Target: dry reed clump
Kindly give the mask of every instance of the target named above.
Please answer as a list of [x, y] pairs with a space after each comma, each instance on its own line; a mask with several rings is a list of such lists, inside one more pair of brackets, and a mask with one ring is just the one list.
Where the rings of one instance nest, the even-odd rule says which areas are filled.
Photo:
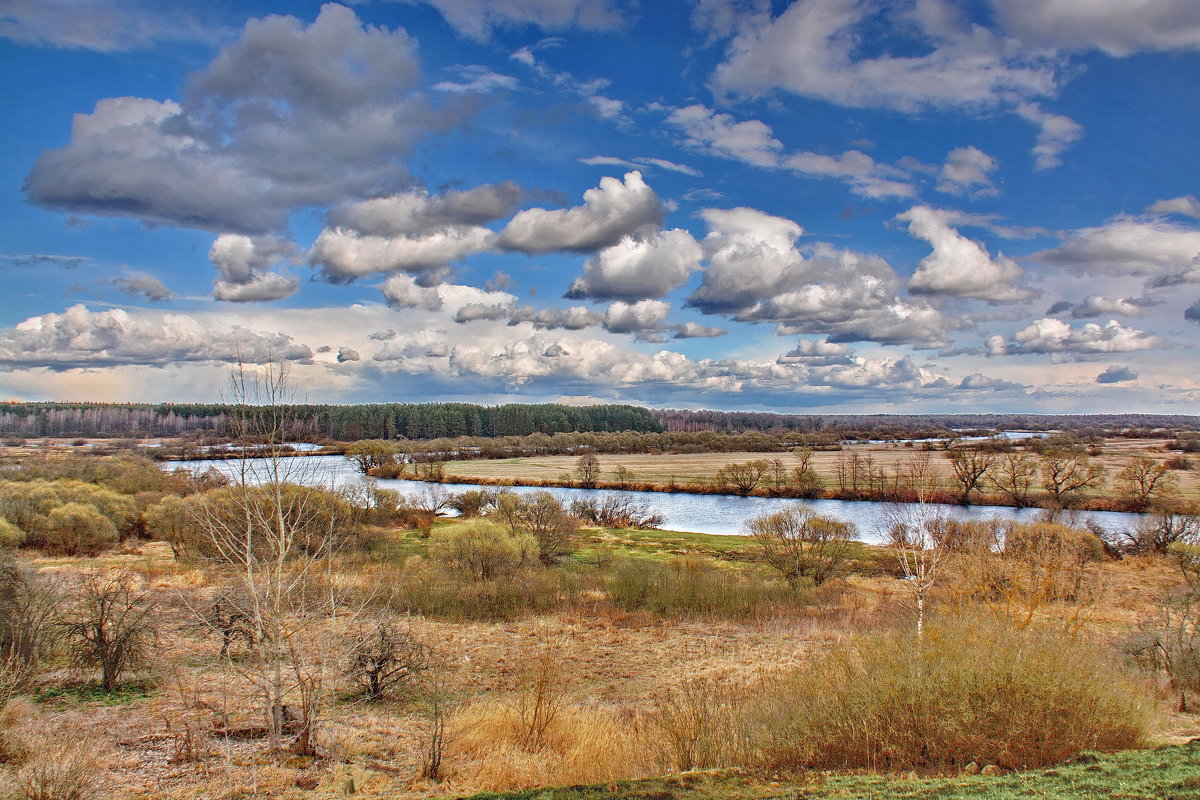
[[11, 697], [0, 702], [0, 764], [21, 764], [30, 754], [30, 742], [23, 734], [31, 721], [37, 717], [38, 711], [27, 699], [16, 697]]
[[483, 790], [506, 790], [548, 785], [566, 785], [642, 777], [654, 773], [658, 766], [647, 754], [651, 751], [646, 729], [637, 716], [609, 706], [596, 704], [574, 704], [563, 707], [546, 726], [537, 745], [532, 742], [516, 706], [494, 699], [473, 702], [455, 714], [449, 724], [454, 733], [447, 749], [447, 774], [456, 785]]
[[1016, 629], [999, 621], [961, 619], [931, 626], [920, 640], [910, 633], [876, 634], [834, 649], [803, 672], [765, 686], [752, 713], [763, 736], [762, 749], [766, 763], [776, 768], [954, 769], [973, 761], [1014, 768], [1043, 766], [1061, 762], [1086, 750], [1110, 751], [1141, 746], [1147, 734], [1151, 710], [1144, 685], [1120, 667], [1112, 653], [1082, 639], [1052, 629]]
[[42, 735], [31, 747], [30, 755], [14, 776], [13, 797], [19, 800], [91, 800], [107, 797], [110, 787], [103, 766], [106, 753], [96, 740], [88, 736], [66, 736], [60, 735]]

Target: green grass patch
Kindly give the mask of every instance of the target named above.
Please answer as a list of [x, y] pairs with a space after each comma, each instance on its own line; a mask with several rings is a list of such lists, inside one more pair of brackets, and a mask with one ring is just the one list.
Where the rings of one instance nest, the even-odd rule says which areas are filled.
[[106, 692], [100, 682], [95, 681], [78, 685], [43, 689], [34, 694], [34, 702], [50, 705], [61, 705], [71, 703], [95, 703], [107, 706], [123, 705], [152, 696], [155, 692], [152, 684], [146, 681], [136, 681], [121, 684], [110, 692]]
[[659, 778], [582, 786], [538, 789], [505, 793], [482, 793], [471, 796], [471, 800], [705, 800], [763, 800], [767, 798], [819, 800], [839, 798], [861, 800], [1026, 800], [1030, 798], [1069, 798], [1079, 800], [1200, 800], [1200, 739], [1183, 745], [1105, 754], [1085, 754], [1060, 767], [990, 777], [976, 776], [913, 778], [877, 775], [826, 774], [820, 773], [771, 780], [738, 771], [697, 772]]

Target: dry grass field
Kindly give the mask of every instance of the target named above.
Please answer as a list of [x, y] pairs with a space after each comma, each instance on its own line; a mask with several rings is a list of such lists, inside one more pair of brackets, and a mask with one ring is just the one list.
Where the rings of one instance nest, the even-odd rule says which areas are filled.
[[[435, 519], [388, 493], [348, 498], [318, 489], [211, 487], [128, 455], [106, 460], [41, 459], [17, 465], [29, 479], [0, 481], [0, 588], [0, 633], [12, 674], [0, 670], [0, 798], [18, 800], [248, 800], [252, 798], [414, 798], [596, 784], [609, 794], [638, 796], [629, 781], [666, 781], [724, 767], [714, 798], [735, 782], [751, 797], [776, 797], [861, 776], [921, 771], [921, 780], [947, 780], [977, 758], [1003, 772], [1061, 763], [1086, 750], [1119, 751], [1200, 737], [1200, 715], [1159, 665], [1134, 666], [1125, 655], [1143, 627], [1161, 620], [1168, 591], [1176, 616], [1186, 575], [1177, 556], [1138, 550], [1118, 559], [1087, 532], [1041, 523], [1009, 529], [999, 542], [966, 525], [938, 548], [933, 576], [905, 575], [896, 550], [844, 542], [834, 576], [823, 583], [771, 560], [763, 542], [748, 538], [589, 526], [560, 508], [536, 519], [537, 502], [499, 498], [481, 519]], [[130, 587], [131, 607], [147, 608], [144, 663], [133, 663], [104, 685], [97, 653], [82, 644], [113, 625], [84, 625], [90, 581], [115, 579]], [[601, 458], [606, 473], [624, 465], [641, 481], [708, 480], [725, 464], [762, 458], [762, 453]], [[363, 689], [373, 641], [390, 629], [415, 648], [392, 689], [369, 701]], [[574, 468], [573, 458], [447, 464], [495, 479], [557, 479]], [[944, 468], [944, 455], [876, 444], [852, 450], [891, 470], [925, 455]], [[45, 638], [35, 656], [13, 656], [18, 629]], [[1114, 441], [1101, 456], [1111, 471], [1137, 453]], [[816, 470], [829, 473], [842, 452], [816, 455]], [[270, 708], [277, 709], [283, 734], [271, 748]], [[919, 639], [915, 622], [917, 597], [929, 610]], [[122, 523], [99, 541], [105, 511]], [[36, 626], [38, 597], [54, 605]], [[427, 777], [436, 750], [438, 779]]]
[[[602, 481], [615, 481], [618, 466], [630, 471], [630, 480], [663, 486], [688, 483], [711, 485], [718, 470], [729, 464], [778, 458], [789, 472], [800, 462], [791, 453], [734, 452], [730, 453], [598, 455]], [[873, 466], [894, 474], [912, 460], [926, 456], [940, 486], [948, 490], [954, 487], [953, 471], [944, 451], [926, 452], [896, 443], [864, 444], [844, 445], [842, 451], [817, 451], [812, 454], [810, 464], [827, 486], [834, 485], [838, 462], [855, 454], [872, 460]], [[552, 481], [575, 479], [576, 456], [543, 456], [492, 460], [451, 461], [445, 464], [447, 479], [462, 479]], [[1100, 496], [1113, 496], [1115, 476], [1136, 456], [1148, 457], [1160, 462], [1172, 457], [1165, 449], [1166, 440], [1108, 439], [1093, 460], [1105, 468], [1106, 485]], [[1200, 501], [1200, 468], [1190, 470], [1175, 470], [1182, 498]]]
[[[668, 617], [596, 607], [498, 622], [446, 622], [422, 617], [406, 620], [412, 632], [449, 658], [457, 705], [446, 757], [446, 783], [434, 784], [417, 779], [427, 722], [419, 703], [403, 697], [372, 704], [353, 697], [337, 676], [339, 664], [330, 663], [321, 740], [323, 758], [269, 755], [259, 739], [221, 733], [217, 720], [252, 721], [245, 710], [255, 704], [246, 684], [217, 653], [217, 641], [198, 632], [187, 611], [199, 602], [211, 575], [194, 565], [178, 564], [162, 543], [144, 543], [134, 551], [89, 559], [34, 557], [29, 563], [44, 573], [66, 577], [92, 569], [131, 570], [160, 603], [160, 639], [148, 674], [152, 689], [110, 699], [49, 694], [33, 703], [23, 702], [20, 736], [68, 761], [84, 751], [93, 757], [83, 766], [102, 775], [103, 798], [332, 798], [345, 796], [349, 785], [362, 797], [414, 798], [489, 790], [642, 778], [669, 770], [671, 762], [653, 743], [658, 735], [645, 723], [665, 694], [693, 680], [714, 686], [745, 686], [803, 666], [839, 642], [879, 626], [910, 625], [903, 582], [889, 577], [850, 577], [809, 611], [740, 621]], [[1156, 596], [1174, 579], [1166, 559], [1146, 556], [1102, 565], [1103, 598], [1078, 618], [1104, 639], [1116, 640], [1153, 609]], [[548, 647], [552, 655], [552, 678], [563, 687], [562, 707], [541, 753], [508, 742], [517, 726], [506, 700], [518, 691], [529, 663]], [[1173, 713], [1163, 701], [1154, 727], [1157, 742], [1180, 742], [1200, 734], [1200, 716]], [[386, 572], [362, 567], [347, 574], [345, 580], [364, 586], [386, 579]], [[1078, 607], [1047, 605], [1046, 617], [1076, 618]], [[40, 677], [43, 686], [79, 679], [60, 670]], [[621, 537], [617, 532], [585, 534], [597, 542]], [[666, 546], [677, 552], [678, 538]]]

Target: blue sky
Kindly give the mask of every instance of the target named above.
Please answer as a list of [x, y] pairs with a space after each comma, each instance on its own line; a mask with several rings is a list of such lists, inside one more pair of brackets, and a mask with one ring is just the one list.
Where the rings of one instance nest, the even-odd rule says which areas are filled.
[[634, 402], [656, 406], [855, 412], [1200, 412], [1200, 147], [1200, 7], [1190, 0], [747, 1], [417, 0], [349, 4], [39, 0], [0, 2], [0, 89], [6, 106], [1, 173], [0, 397], [9, 399], [218, 400], [231, 362], [288, 359], [298, 394], [314, 401]]

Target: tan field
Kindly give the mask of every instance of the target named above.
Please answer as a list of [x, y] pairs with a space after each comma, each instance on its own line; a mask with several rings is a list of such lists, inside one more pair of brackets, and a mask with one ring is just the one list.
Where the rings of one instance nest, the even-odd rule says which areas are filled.
[[[165, 545], [148, 543], [135, 553], [90, 559], [34, 558], [33, 566], [66, 576], [97, 567], [133, 569], [165, 607], [153, 675], [159, 690], [146, 697], [118, 704], [56, 700], [25, 709], [24, 735], [91, 747], [102, 761], [108, 797], [191, 799], [219, 797], [330, 798], [345, 796], [345, 782], [353, 776], [365, 797], [412, 798], [551, 783], [565, 784], [660, 774], [664, 764], [637, 730], [658, 700], [690, 679], [747, 687], [766, 677], [802, 665], [833, 644], [879, 624], [909, 624], [900, 580], [853, 576], [811, 614], [747, 621], [666, 619], [643, 613], [562, 613], [494, 623], [410, 619], [409, 625], [424, 641], [451, 657], [460, 707], [455, 719], [462, 727], [448, 750], [447, 783], [436, 785], [413, 778], [420, 766], [424, 719], [417, 705], [401, 700], [370, 704], [348, 698], [337, 676], [339, 664], [329, 663], [321, 743], [326, 759], [268, 757], [260, 740], [214, 734], [215, 722], [229, 709], [242, 724], [255, 721], [237, 710], [254, 706], [245, 684], [216, 653], [217, 641], [198, 633], [183, 610], [210, 580], [202, 571], [176, 563]], [[551, 648], [556, 679], [568, 686], [557, 728], [560, 737], [583, 737], [553, 757], [498, 750], [494, 739], [507, 737], [503, 699], [517, 688], [521, 671], [541, 648]], [[1103, 567], [1104, 600], [1086, 609], [1086, 623], [1106, 638], [1122, 636], [1152, 608], [1154, 596], [1173, 580], [1171, 568], [1162, 559], [1144, 558]], [[1200, 717], [1164, 712], [1156, 728], [1161, 742], [1178, 742], [1200, 733]], [[1047, 615], [1075, 615], [1078, 607], [1046, 608]], [[357, 581], [371, 581], [370, 570], [354, 575]], [[603, 747], [588, 736], [606, 737]], [[185, 744], [197, 751], [180, 754]]]
[[[790, 453], [735, 452], [731, 453], [597, 455], [601, 470], [601, 481], [616, 481], [616, 468], [624, 466], [631, 474], [630, 481], [667, 485], [673, 482], [711, 484], [717, 471], [728, 464], [759, 460], [779, 460], [789, 473], [800, 461]], [[893, 443], [845, 445], [841, 451], [817, 451], [812, 454], [811, 465], [828, 486], [834, 485], [838, 461], [855, 454], [872, 460], [874, 467], [893, 474], [908, 462], [926, 457], [941, 486], [950, 491], [955, 486], [951, 465], [943, 451], [926, 451]], [[537, 456], [510, 459], [453, 461], [445, 464], [446, 477], [464, 479], [549, 481], [574, 480], [577, 456]], [[1100, 455], [1092, 458], [1105, 466], [1106, 486], [1101, 495], [1113, 496], [1115, 477], [1134, 456], [1147, 456], [1161, 462], [1174, 455], [1165, 451], [1166, 440], [1110, 439], [1105, 442]], [[1174, 471], [1183, 499], [1200, 500], [1200, 473], [1199, 469]]]

